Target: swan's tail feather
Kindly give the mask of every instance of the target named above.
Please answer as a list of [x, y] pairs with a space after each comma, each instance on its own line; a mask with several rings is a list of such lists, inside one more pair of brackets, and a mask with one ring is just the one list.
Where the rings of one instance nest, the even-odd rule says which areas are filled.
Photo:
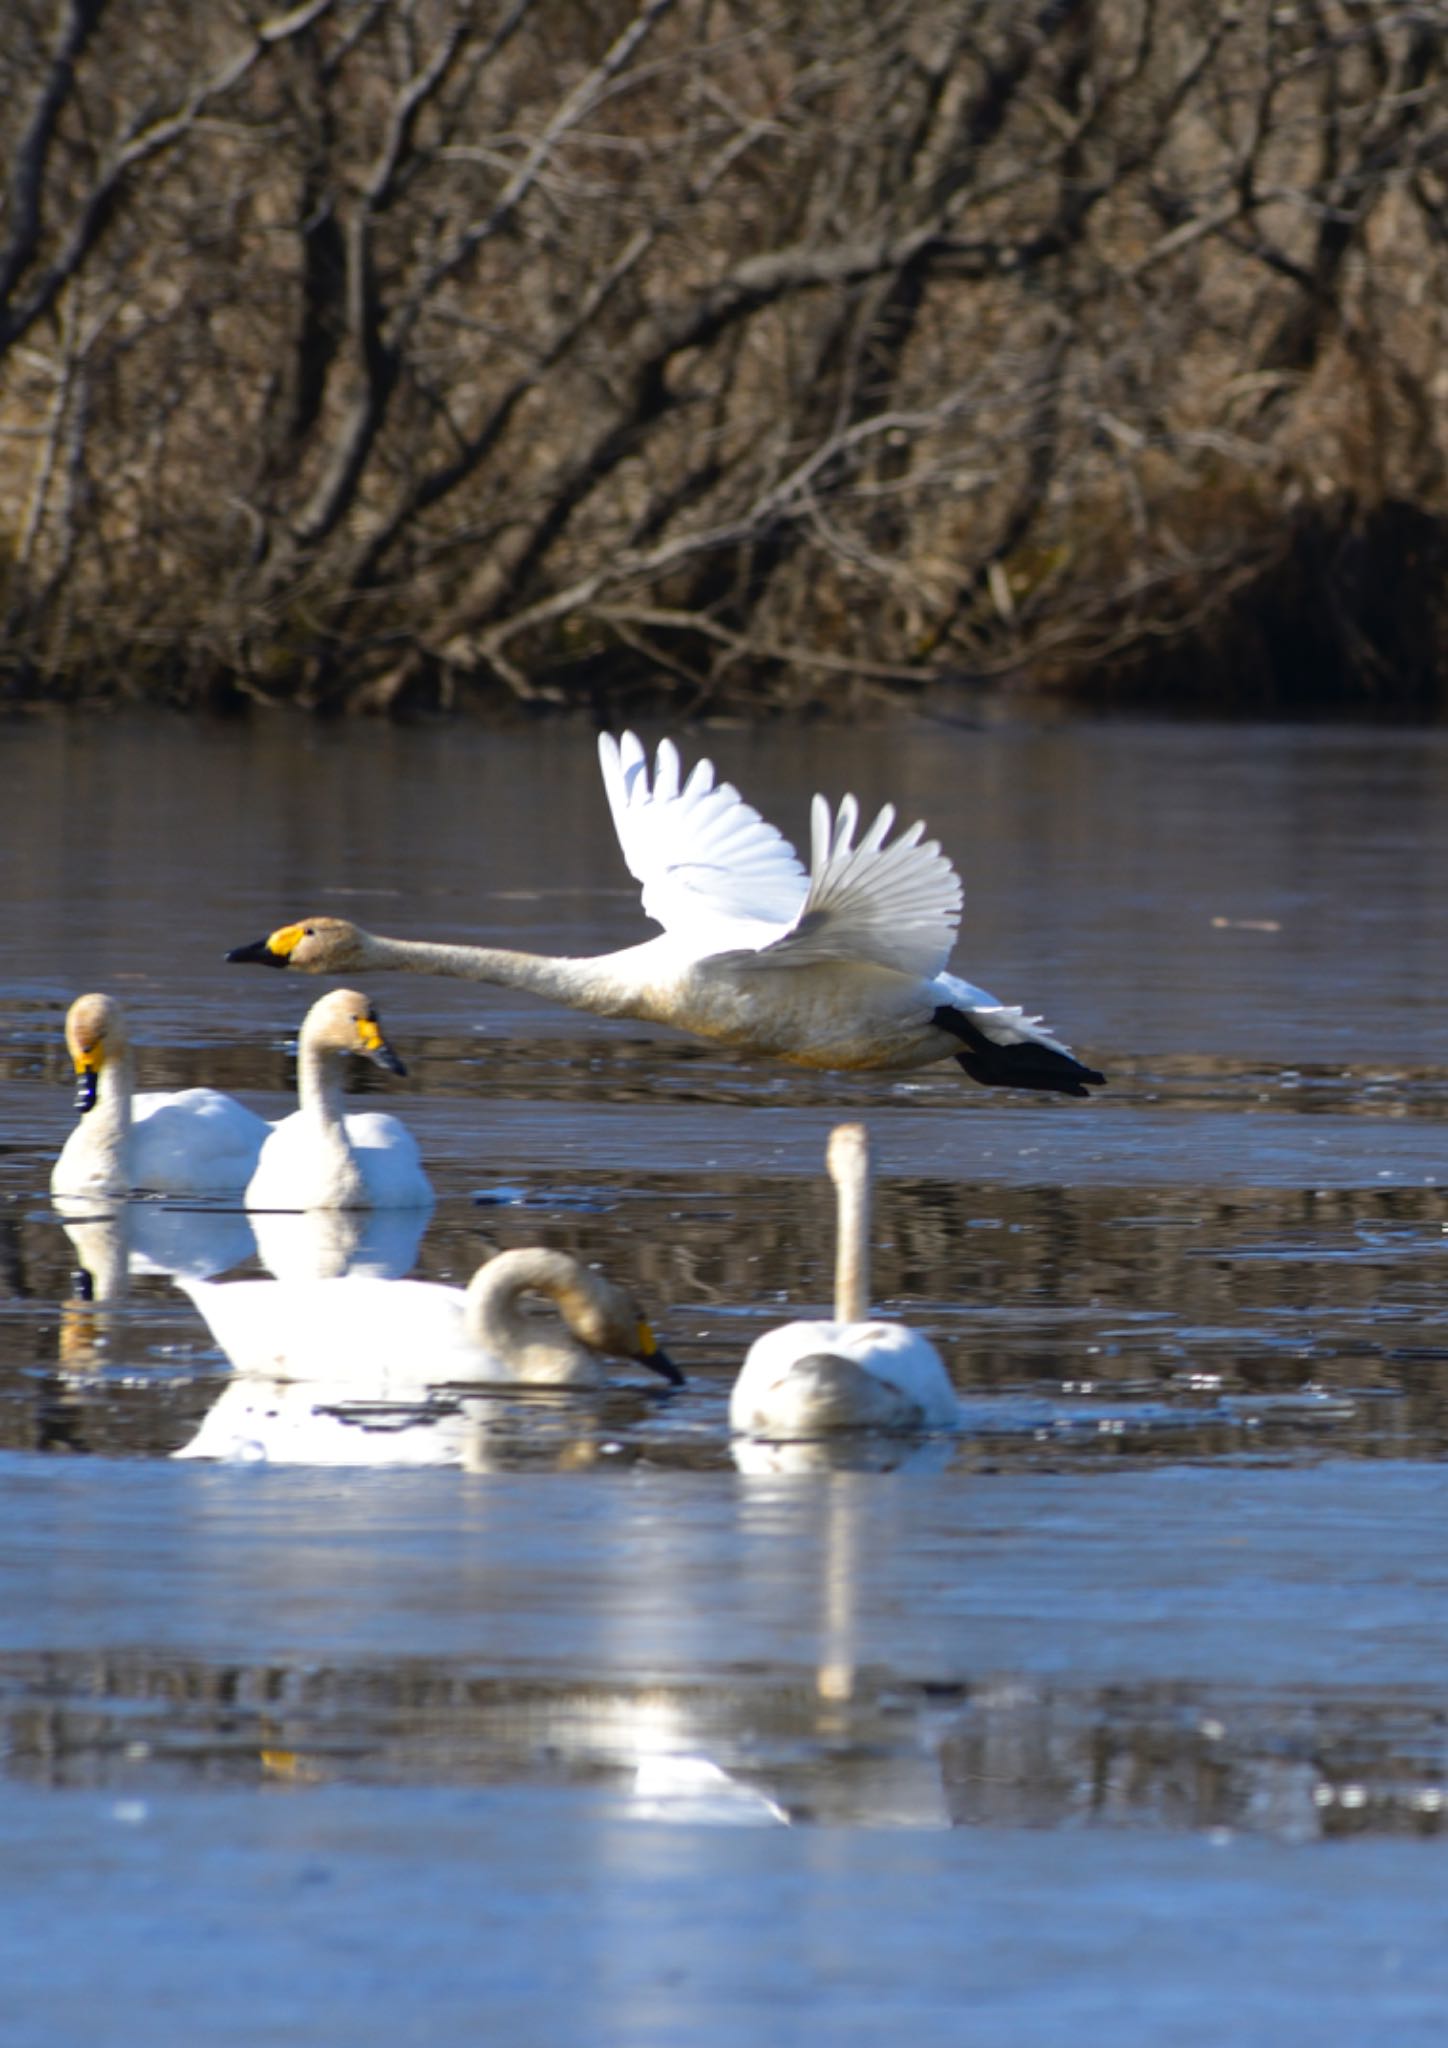
[[958, 1064], [974, 1080], [984, 1086], [1000, 1086], [1058, 1092], [1080, 1098], [1087, 1097], [1091, 1086], [1105, 1086], [1105, 1075], [1079, 1061], [1066, 1050], [1028, 1038], [1009, 1043], [998, 1043], [979, 1030], [962, 1011], [942, 1005], [934, 1011], [932, 1022], [963, 1042], [962, 1048], [955, 1056]]

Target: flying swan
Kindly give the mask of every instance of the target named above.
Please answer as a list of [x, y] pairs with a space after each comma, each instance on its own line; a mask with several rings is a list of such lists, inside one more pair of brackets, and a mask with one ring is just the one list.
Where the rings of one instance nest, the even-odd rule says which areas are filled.
[[51, 1190], [57, 1196], [120, 1198], [136, 1191], [187, 1196], [234, 1196], [246, 1187], [271, 1128], [264, 1119], [221, 1091], [203, 1087], [171, 1093], [135, 1093], [134, 1059], [122, 1007], [108, 995], [91, 992], [74, 1000], [67, 1014], [64, 1037], [77, 1079], [76, 1106], [81, 1116], [52, 1169]]
[[731, 1429], [745, 1436], [790, 1439], [841, 1429], [917, 1430], [950, 1428], [959, 1424], [959, 1404], [938, 1352], [930, 1342], [903, 1324], [869, 1319], [869, 1228], [870, 1170], [867, 1133], [861, 1124], [844, 1124], [831, 1132], [826, 1163], [838, 1195], [835, 1320], [798, 1320], [764, 1333], [751, 1347], [730, 1395]]
[[811, 868], [808, 876], [791, 845], [701, 759], [685, 781], [675, 745], [662, 741], [651, 773], [638, 737], [598, 741], [604, 782], [624, 858], [662, 935], [621, 951], [585, 958], [551, 957], [495, 948], [382, 938], [338, 918], [312, 916], [228, 953], [227, 959], [324, 974], [399, 969], [511, 986], [600, 1015], [669, 1025], [741, 1050], [817, 1069], [909, 1069], [952, 1057], [977, 1082], [1083, 1095], [1105, 1077], [1082, 1063], [1035, 1018], [944, 971], [958, 926], [963, 890], [954, 868], [919, 822], [891, 840], [895, 809], [887, 804], [858, 841], [859, 806], [848, 794], [833, 813], [822, 795], [813, 799]]
[[299, 1109], [271, 1128], [244, 1193], [248, 1210], [407, 1209], [431, 1206], [433, 1196], [415, 1140], [398, 1118], [386, 1113], [344, 1113], [344, 1073], [348, 1055], [359, 1054], [398, 1076], [407, 1071], [382, 1034], [378, 1013], [364, 994], [340, 989], [319, 1000], [309, 1011], [299, 1032], [297, 1066]]

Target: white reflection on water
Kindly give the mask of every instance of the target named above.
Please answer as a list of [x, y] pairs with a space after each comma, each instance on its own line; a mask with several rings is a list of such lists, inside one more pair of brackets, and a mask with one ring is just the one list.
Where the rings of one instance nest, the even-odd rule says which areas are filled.
[[476, 1471], [486, 1469], [487, 1410], [485, 1404], [450, 1396], [400, 1364], [397, 1371], [361, 1379], [355, 1374], [299, 1380], [240, 1371], [222, 1391], [194, 1437], [171, 1455], [178, 1459], [326, 1466], [451, 1466]]
[[120, 1200], [99, 1204], [86, 1198], [56, 1197], [54, 1204], [81, 1268], [89, 1277], [91, 1294], [96, 1301], [117, 1302], [124, 1299], [131, 1274], [154, 1274], [205, 1279], [244, 1261], [256, 1250], [250, 1221], [244, 1212], [183, 1208], [142, 1200]]
[[249, 1218], [262, 1262], [278, 1281], [322, 1279], [356, 1274], [380, 1278], [396, 1278], [408, 1273], [415, 1263], [432, 1210], [425, 1208], [391, 1208], [362, 1211], [326, 1209], [294, 1212], [256, 1211]]

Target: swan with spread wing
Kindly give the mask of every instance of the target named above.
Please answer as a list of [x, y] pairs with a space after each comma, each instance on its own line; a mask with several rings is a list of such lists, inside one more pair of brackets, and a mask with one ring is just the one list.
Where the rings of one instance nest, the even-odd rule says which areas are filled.
[[641, 886], [644, 912], [663, 927], [662, 935], [621, 951], [585, 958], [550, 957], [497, 948], [383, 938], [342, 919], [319, 916], [292, 923], [229, 953], [228, 959], [322, 974], [401, 969], [514, 987], [600, 1015], [662, 1023], [750, 1053], [818, 1069], [903, 1070], [953, 1057], [977, 1082], [1081, 1095], [1104, 1080], [1026, 1012], [945, 971], [959, 921], [963, 889], [951, 863], [919, 822], [892, 837], [896, 811], [887, 804], [862, 835], [856, 799], [813, 799], [811, 865], [807, 875], [792, 845], [702, 759], [685, 778], [675, 745], [662, 741], [651, 769], [640, 739], [629, 733], [598, 742], [604, 782], [625, 862]]

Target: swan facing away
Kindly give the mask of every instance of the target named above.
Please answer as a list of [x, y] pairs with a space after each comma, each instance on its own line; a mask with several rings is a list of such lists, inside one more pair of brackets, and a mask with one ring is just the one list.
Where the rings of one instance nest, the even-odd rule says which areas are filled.
[[[400, 1379], [438, 1383], [469, 1382], [587, 1388], [602, 1385], [604, 1357], [633, 1359], [676, 1386], [684, 1376], [658, 1345], [650, 1326], [624, 1290], [566, 1253], [535, 1247], [502, 1252], [478, 1269], [466, 1290], [433, 1282], [352, 1276], [315, 1280], [182, 1283], [237, 1370], [256, 1376], [347, 1378], [355, 1391], [394, 1387]], [[531, 1316], [522, 1305], [528, 1294], [542, 1295], [556, 1307], [560, 1321]]]
[[767, 1332], [753, 1343], [730, 1395], [730, 1426], [741, 1434], [788, 1439], [841, 1429], [913, 1430], [951, 1428], [959, 1423], [959, 1404], [938, 1352], [928, 1340], [899, 1323], [869, 1319], [869, 1161], [867, 1133], [861, 1124], [836, 1126], [828, 1144], [827, 1166], [837, 1192], [838, 1218], [835, 1320], [796, 1321]]
[[90, 993], [77, 998], [68, 1010], [64, 1035], [77, 1079], [76, 1105], [81, 1117], [57, 1159], [50, 1182], [53, 1194], [113, 1198], [140, 1191], [189, 1196], [234, 1196], [247, 1186], [271, 1126], [227, 1094], [203, 1086], [172, 1093], [135, 1093], [134, 1060], [122, 1007], [106, 994]]
[[587, 958], [551, 957], [494, 948], [383, 938], [340, 919], [318, 916], [283, 926], [262, 940], [233, 949], [226, 958], [321, 974], [401, 969], [511, 986], [600, 1015], [667, 1024], [750, 1053], [819, 1069], [904, 1070], [953, 1057], [976, 1082], [1081, 1095], [1105, 1077], [1079, 1061], [1034, 1018], [945, 971], [963, 901], [959, 877], [919, 823], [891, 839], [895, 810], [886, 805], [858, 841], [859, 805], [846, 795], [833, 813], [822, 795], [813, 799], [811, 867], [808, 876], [790, 844], [701, 759], [685, 781], [676, 747], [661, 743], [651, 773], [641, 741], [629, 733], [599, 741], [604, 783], [625, 862], [642, 887], [642, 906], [664, 934], [635, 947]]
[[400, 1120], [386, 1113], [344, 1113], [344, 1075], [348, 1056], [357, 1054], [400, 1076], [406, 1069], [384, 1037], [377, 1014], [367, 997], [353, 990], [338, 990], [319, 1000], [308, 1013], [299, 1033], [297, 1071], [300, 1109], [271, 1128], [245, 1191], [245, 1207], [255, 1210], [429, 1208], [434, 1198], [414, 1139]]

